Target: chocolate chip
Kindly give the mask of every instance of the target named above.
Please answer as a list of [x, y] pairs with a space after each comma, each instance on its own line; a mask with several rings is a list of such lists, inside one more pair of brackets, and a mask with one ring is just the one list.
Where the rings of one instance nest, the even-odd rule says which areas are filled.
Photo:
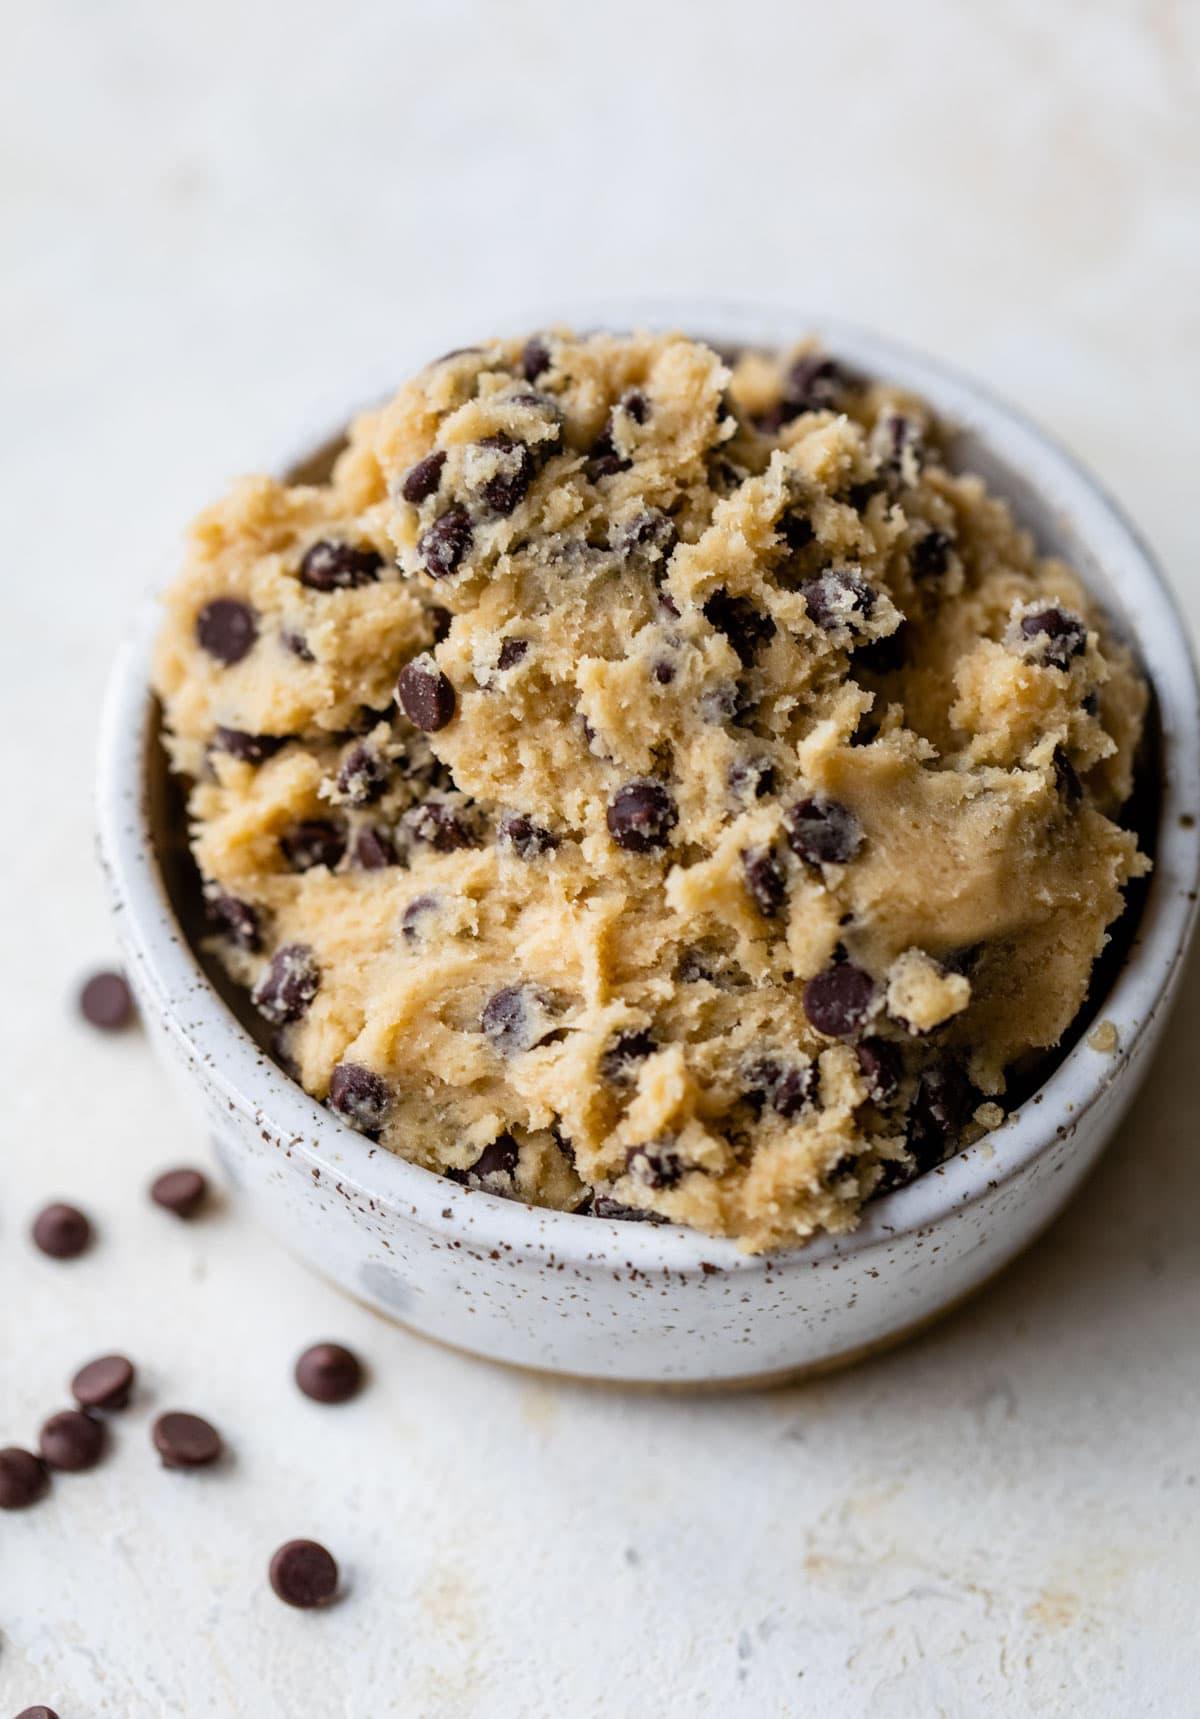
[[38, 1704], [22, 1710], [15, 1719], [59, 1719], [58, 1713], [43, 1704]]
[[869, 973], [847, 961], [833, 965], [809, 980], [803, 989], [803, 1005], [809, 1022], [820, 1033], [828, 1037], [845, 1038], [854, 1036], [868, 1019], [877, 996], [877, 986]]
[[797, 511], [788, 511], [776, 523], [776, 529], [791, 550], [797, 552], [808, 546], [814, 539], [815, 534], [813, 525], [808, 516]]
[[559, 838], [549, 831], [533, 822], [527, 815], [515, 812], [505, 812], [499, 817], [498, 836], [500, 843], [510, 849], [517, 857], [528, 861], [539, 857], [556, 849], [559, 845]]
[[382, 1128], [391, 1104], [391, 1092], [387, 1083], [379, 1074], [363, 1066], [348, 1062], [340, 1062], [331, 1071], [328, 1097], [330, 1108], [359, 1131], [374, 1135]]
[[465, 810], [461, 812], [452, 805], [440, 800], [431, 799], [409, 809], [404, 815], [402, 822], [412, 840], [429, 846], [439, 853], [455, 852], [478, 844], [478, 836]]
[[787, 900], [787, 878], [778, 856], [769, 849], [743, 849], [740, 856], [746, 888], [762, 915], [769, 918], [776, 916]]
[[966, 1120], [971, 1098], [971, 1087], [961, 1069], [954, 1062], [925, 1069], [920, 1077], [909, 1109], [906, 1132], [906, 1147], [916, 1163], [917, 1172], [921, 1173], [940, 1163]]
[[499, 468], [480, 486], [479, 494], [486, 506], [495, 513], [505, 517], [511, 514], [526, 496], [534, 475], [535, 463], [530, 448], [502, 432], [481, 438], [479, 446], [497, 450], [501, 456]]
[[154, 1203], [181, 1219], [191, 1219], [208, 1199], [209, 1185], [204, 1173], [189, 1167], [179, 1167], [162, 1173], [155, 1178], [149, 1189], [150, 1197]]
[[871, 1098], [877, 1103], [887, 1103], [898, 1091], [903, 1072], [903, 1058], [899, 1048], [890, 1042], [879, 1038], [865, 1038], [856, 1048], [857, 1061]]
[[761, 1109], [765, 1104], [786, 1120], [791, 1118], [816, 1101], [819, 1079], [817, 1065], [807, 1058], [795, 1063], [785, 1063], [774, 1057], [758, 1059], [745, 1069], [746, 1086], [744, 1095], [754, 1108]]
[[635, 1065], [650, 1057], [659, 1047], [650, 1030], [640, 1029], [620, 1033], [603, 1053], [599, 1061], [599, 1071], [603, 1079], [612, 1085], [621, 1086], [628, 1085], [633, 1081]]
[[278, 1548], [271, 1558], [268, 1571], [270, 1584], [275, 1594], [286, 1604], [301, 1609], [312, 1609], [326, 1605], [335, 1598], [338, 1585], [338, 1567], [331, 1553], [321, 1544], [308, 1539], [296, 1539], [288, 1542]]
[[247, 603], [231, 598], [218, 598], [209, 602], [200, 610], [195, 623], [196, 639], [205, 652], [226, 666], [233, 666], [242, 660], [252, 648], [258, 636], [258, 621], [256, 613]]
[[180, 1411], [168, 1411], [157, 1418], [152, 1427], [152, 1440], [164, 1467], [171, 1469], [191, 1469], [210, 1465], [222, 1455], [223, 1445], [219, 1433], [206, 1419], [192, 1413]]
[[77, 1371], [71, 1383], [72, 1394], [82, 1409], [89, 1410], [120, 1410], [127, 1406], [135, 1378], [135, 1368], [125, 1356], [115, 1354], [101, 1357], [86, 1364]]
[[446, 459], [446, 452], [437, 449], [419, 461], [406, 472], [401, 484], [401, 495], [406, 502], [418, 506], [435, 493], [440, 485], [441, 475]]
[[303, 1016], [316, 996], [320, 983], [320, 972], [310, 947], [300, 943], [290, 943], [279, 948], [272, 958], [269, 966], [253, 988], [251, 995], [254, 1005], [265, 1018], [278, 1026], [292, 1022]]
[[496, 666], [499, 672], [504, 672], [520, 663], [526, 655], [528, 650], [528, 641], [518, 638], [506, 638], [502, 643]]
[[556, 1031], [553, 1001], [546, 992], [532, 984], [516, 984], [503, 988], [492, 995], [484, 1006], [480, 1019], [481, 1028], [495, 1051], [505, 1057], [520, 1054], [543, 1042]]
[[606, 819], [608, 830], [618, 846], [627, 851], [645, 853], [666, 845], [671, 831], [678, 822], [677, 810], [670, 794], [662, 783], [651, 780], [637, 780], [619, 787], [607, 810]]
[[[593, 483], [631, 468], [632, 461], [617, 453], [614, 436], [614, 413], [610, 412], [600, 433], [589, 451], [587, 472]], [[643, 422], [645, 402], [642, 398], [643, 417], [635, 417], [635, 422]]]
[[669, 1142], [655, 1142], [631, 1148], [626, 1157], [626, 1171], [645, 1186], [656, 1190], [672, 1188], [679, 1183], [687, 1167], [673, 1144]]
[[652, 673], [655, 682], [660, 685], [671, 685], [676, 677], [676, 669], [674, 664], [666, 659], [659, 659], [653, 664]]
[[104, 1031], [120, 1030], [130, 1023], [135, 1013], [134, 999], [126, 980], [118, 972], [102, 971], [91, 976], [82, 986], [78, 1000], [80, 1012], [90, 1024]]
[[502, 1133], [485, 1147], [471, 1169], [471, 1174], [484, 1181], [494, 1177], [512, 1177], [518, 1168], [519, 1160], [519, 1144], [509, 1133]]
[[728, 778], [730, 789], [742, 800], [759, 799], [774, 793], [776, 786], [776, 773], [774, 765], [769, 759], [758, 757], [736, 760], [730, 768]]
[[628, 557], [651, 562], [668, 561], [678, 542], [678, 532], [673, 520], [661, 509], [649, 508], [615, 528], [612, 537], [612, 546]]
[[314, 1401], [328, 1405], [343, 1404], [358, 1394], [363, 1381], [363, 1369], [358, 1357], [349, 1349], [337, 1343], [322, 1342], [308, 1348], [299, 1356], [294, 1369], [295, 1380], [302, 1393]]
[[269, 735], [259, 735], [219, 725], [214, 732], [213, 743], [215, 748], [241, 761], [257, 766], [275, 754], [285, 742], [281, 737]]
[[262, 948], [262, 922], [258, 910], [247, 901], [239, 901], [236, 895], [210, 895], [205, 903], [209, 919], [240, 949], [247, 949], [252, 955]]
[[607, 1195], [596, 1195], [593, 1201], [590, 1214], [600, 1219], [661, 1224], [667, 1221], [663, 1215], [651, 1210], [629, 1206]]
[[937, 528], [931, 528], [914, 543], [911, 552], [911, 566], [913, 578], [919, 581], [939, 577], [946, 572], [953, 545], [947, 534]]
[[20, 1447], [6, 1447], [0, 1450], [0, 1510], [13, 1510], [26, 1508], [38, 1500], [46, 1490], [47, 1477], [44, 1465], [34, 1454]]
[[346, 844], [345, 832], [329, 820], [313, 819], [297, 823], [279, 839], [279, 846], [292, 871], [304, 873], [321, 865], [333, 871], [344, 855]]
[[376, 581], [384, 565], [383, 557], [375, 549], [332, 540], [320, 540], [309, 548], [301, 561], [299, 573], [300, 583], [309, 588], [321, 592], [360, 587]]
[[732, 595], [722, 588], [711, 595], [705, 603], [703, 611], [706, 619], [719, 631], [725, 635], [742, 663], [747, 666], [752, 662], [760, 649], [774, 634], [776, 629], [773, 619], [762, 611], [748, 598]]
[[417, 548], [424, 568], [434, 578], [446, 578], [457, 569], [472, 546], [473, 530], [467, 510], [460, 503], [454, 503], [434, 521], [418, 540]]
[[550, 365], [551, 357], [549, 350], [542, 338], [535, 335], [526, 342], [521, 354], [520, 363], [521, 373], [528, 382], [535, 383]]
[[432, 640], [435, 645], [443, 641], [448, 635], [452, 626], [453, 618], [451, 611], [440, 605], [431, 605], [426, 612], [430, 622], [432, 631]]
[[860, 620], [869, 619], [875, 610], [878, 592], [854, 569], [829, 569], [818, 577], [801, 585], [799, 591], [809, 616], [815, 624], [827, 631], [843, 628], [858, 630]]
[[863, 831], [854, 813], [843, 804], [820, 794], [800, 800], [785, 813], [784, 823], [789, 844], [798, 857], [812, 864], [847, 864], [856, 856], [864, 841]]
[[450, 681], [437, 667], [432, 657], [426, 654], [411, 661], [402, 669], [397, 683], [396, 697], [405, 714], [415, 727], [425, 732], [436, 732], [445, 727], [455, 715], [456, 701], [454, 689]]
[[77, 1408], [58, 1412], [47, 1419], [39, 1433], [39, 1452], [43, 1462], [53, 1471], [78, 1472], [90, 1469], [100, 1461], [104, 1451], [106, 1440], [105, 1430], [102, 1424]]
[[384, 869], [397, 863], [397, 858], [393, 844], [385, 832], [374, 826], [367, 826], [360, 829], [355, 835], [353, 849], [354, 860], [359, 869], [370, 871]]
[[812, 352], [797, 359], [788, 371], [782, 401], [793, 414], [807, 411], [837, 410], [852, 381], [847, 373], [833, 358]]
[[280, 634], [281, 642], [287, 650], [299, 660], [308, 663], [313, 663], [316, 659], [306, 639], [301, 632], [291, 629], [283, 629]]
[[432, 894], [423, 894], [415, 897], [405, 906], [401, 921], [401, 933], [408, 942], [416, 942], [421, 934], [421, 922], [439, 908], [439, 898]]
[[92, 1240], [92, 1229], [89, 1219], [81, 1210], [69, 1204], [57, 1202], [45, 1207], [36, 1217], [32, 1226], [32, 1237], [39, 1250], [50, 1257], [59, 1260], [73, 1259], [83, 1253]]
[[1062, 746], [1057, 746], [1053, 755], [1053, 764], [1057, 789], [1068, 806], [1075, 807], [1083, 800], [1083, 785], [1077, 772], [1068, 755]]
[[1042, 661], [1065, 671], [1071, 660], [1085, 651], [1087, 644], [1087, 630], [1083, 622], [1071, 612], [1055, 605], [1021, 617], [1018, 626], [1019, 638], [1035, 641], [1039, 648], [1038, 653]]
[[342, 759], [337, 770], [336, 783], [339, 796], [344, 802], [357, 806], [367, 805], [378, 799], [387, 787], [390, 776], [389, 764], [374, 747], [364, 742], [359, 742]]

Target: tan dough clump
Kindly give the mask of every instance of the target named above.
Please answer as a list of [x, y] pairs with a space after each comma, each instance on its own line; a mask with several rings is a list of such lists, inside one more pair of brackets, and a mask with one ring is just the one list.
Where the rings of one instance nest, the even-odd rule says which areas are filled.
[[190, 832], [221, 960], [252, 995], [288, 1067], [343, 1118], [416, 1163], [501, 1194], [599, 1216], [670, 1218], [765, 1249], [852, 1227], [865, 1200], [927, 1168], [1000, 1117], [1007, 1070], [1056, 1045], [1078, 1011], [1127, 882], [1146, 866], [1117, 816], [1128, 794], [1147, 696], [1142, 681], [1069, 569], [1043, 557], [978, 478], [949, 470], [928, 409], [809, 350], [727, 359], [682, 335], [578, 338], [561, 331], [449, 354], [356, 424], [327, 484], [247, 480], [195, 524], [185, 570], [169, 594], [156, 672], [172, 766], [188, 780]]

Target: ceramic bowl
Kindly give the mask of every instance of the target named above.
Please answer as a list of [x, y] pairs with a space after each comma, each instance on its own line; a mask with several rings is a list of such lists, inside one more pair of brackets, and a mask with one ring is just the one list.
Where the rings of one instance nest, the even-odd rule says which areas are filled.
[[[1071, 1047], [1040, 1087], [996, 1131], [913, 1183], [870, 1205], [855, 1233], [776, 1255], [745, 1256], [732, 1244], [680, 1228], [599, 1219], [532, 1208], [464, 1188], [372, 1145], [311, 1099], [263, 1053], [199, 962], [181, 926], [187, 914], [176, 872], [181, 833], [158, 738], [159, 711], [147, 685], [155, 612], [148, 612], [116, 662], [103, 720], [99, 781], [100, 842], [124, 958], [149, 1031], [203, 1122], [231, 1184], [291, 1250], [357, 1297], [420, 1333], [494, 1360], [596, 1379], [700, 1385], [765, 1381], [839, 1365], [914, 1331], [995, 1274], [1057, 1214], [1097, 1158], [1134, 1096], [1165, 1022], [1193, 925], [1200, 840], [1200, 713], [1185, 627], [1149, 551], [1100, 487], [1045, 435], [971, 382], [892, 344], [821, 318], [708, 306], [622, 304], [531, 319], [522, 326], [679, 326], [718, 342], [780, 345], [813, 331], [840, 357], [925, 395], [951, 432], [953, 461], [982, 473], [1041, 542], [1077, 567], [1149, 670], [1156, 697], [1157, 761], [1144, 771], [1154, 876], [1130, 911], [1137, 921], [1084, 1015], [1113, 1025], [1116, 1050], [1092, 1049], [1081, 1019]], [[310, 463], [331, 440], [317, 433], [305, 449]]]

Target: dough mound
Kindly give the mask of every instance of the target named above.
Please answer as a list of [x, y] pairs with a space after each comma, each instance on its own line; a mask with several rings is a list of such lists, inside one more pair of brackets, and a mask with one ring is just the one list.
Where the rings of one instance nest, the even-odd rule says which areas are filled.
[[450, 353], [354, 424], [328, 483], [244, 480], [194, 524], [186, 567], [168, 596], [156, 672], [171, 764], [188, 781], [190, 828], [219, 956], [271, 1026], [277, 1055], [312, 1094], [391, 1150], [469, 1186], [584, 1214], [681, 1222], [766, 1250], [852, 1227], [865, 1200], [922, 1172], [999, 1120], [1006, 1074], [1057, 1043], [1079, 1009], [1126, 883], [1147, 865], [1119, 824], [1147, 700], [1144, 684], [1068, 567], [1044, 558], [978, 478], [950, 471], [929, 409], [814, 350], [723, 355], [683, 335], [577, 336], [561, 330]]

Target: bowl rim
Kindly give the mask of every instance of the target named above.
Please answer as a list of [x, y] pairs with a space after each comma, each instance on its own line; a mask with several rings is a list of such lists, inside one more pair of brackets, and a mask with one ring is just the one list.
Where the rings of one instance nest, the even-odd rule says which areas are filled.
[[[1105, 566], [1124, 597], [1121, 617], [1154, 683], [1162, 732], [1162, 774], [1155, 867], [1131, 948], [1098, 1007], [1118, 1031], [1119, 1050], [1098, 1055], [1082, 1035], [1043, 1082], [998, 1128], [917, 1179], [868, 1206], [855, 1230], [775, 1252], [747, 1254], [734, 1241], [680, 1226], [609, 1220], [532, 1206], [462, 1187], [371, 1142], [342, 1123], [266, 1057], [212, 985], [176, 919], [152, 842], [144, 766], [156, 705], [149, 687], [151, 654], [162, 616], [158, 592], [145, 604], [111, 671], [100, 723], [97, 792], [98, 844], [132, 977], [168, 1031], [230, 1105], [274, 1132], [303, 1162], [385, 1209], [396, 1208], [439, 1235], [588, 1266], [693, 1273], [705, 1267], [741, 1272], [811, 1269], [927, 1231], [1016, 1176], [1078, 1123], [1130, 1065], [1139, 1041], [1165, 1006], [1194, 930], [1200, 863], [1200, 692], [1186, 624], [1154, 556], [1116, 502], [1062, 445], [993, 393], [944, 363], [833, 317], [770, 306], [708, 302], [627, 300], [568, 305], [501, 321], [501, 334], [557, 325], [693, 330], [712, 342], [784, 346], [810, 335], [853, 363], [926, 397], [942, 420], [978, 435], [997, 458], [1027, 480]], [[340, 434], [349, 418], [345, 406], [332, 433], [328, 412], [292, 456], [271, 467], [285, 473]], [[376, 377], [354, 392], [361, 401], [384, 397], [395, 384]]]

